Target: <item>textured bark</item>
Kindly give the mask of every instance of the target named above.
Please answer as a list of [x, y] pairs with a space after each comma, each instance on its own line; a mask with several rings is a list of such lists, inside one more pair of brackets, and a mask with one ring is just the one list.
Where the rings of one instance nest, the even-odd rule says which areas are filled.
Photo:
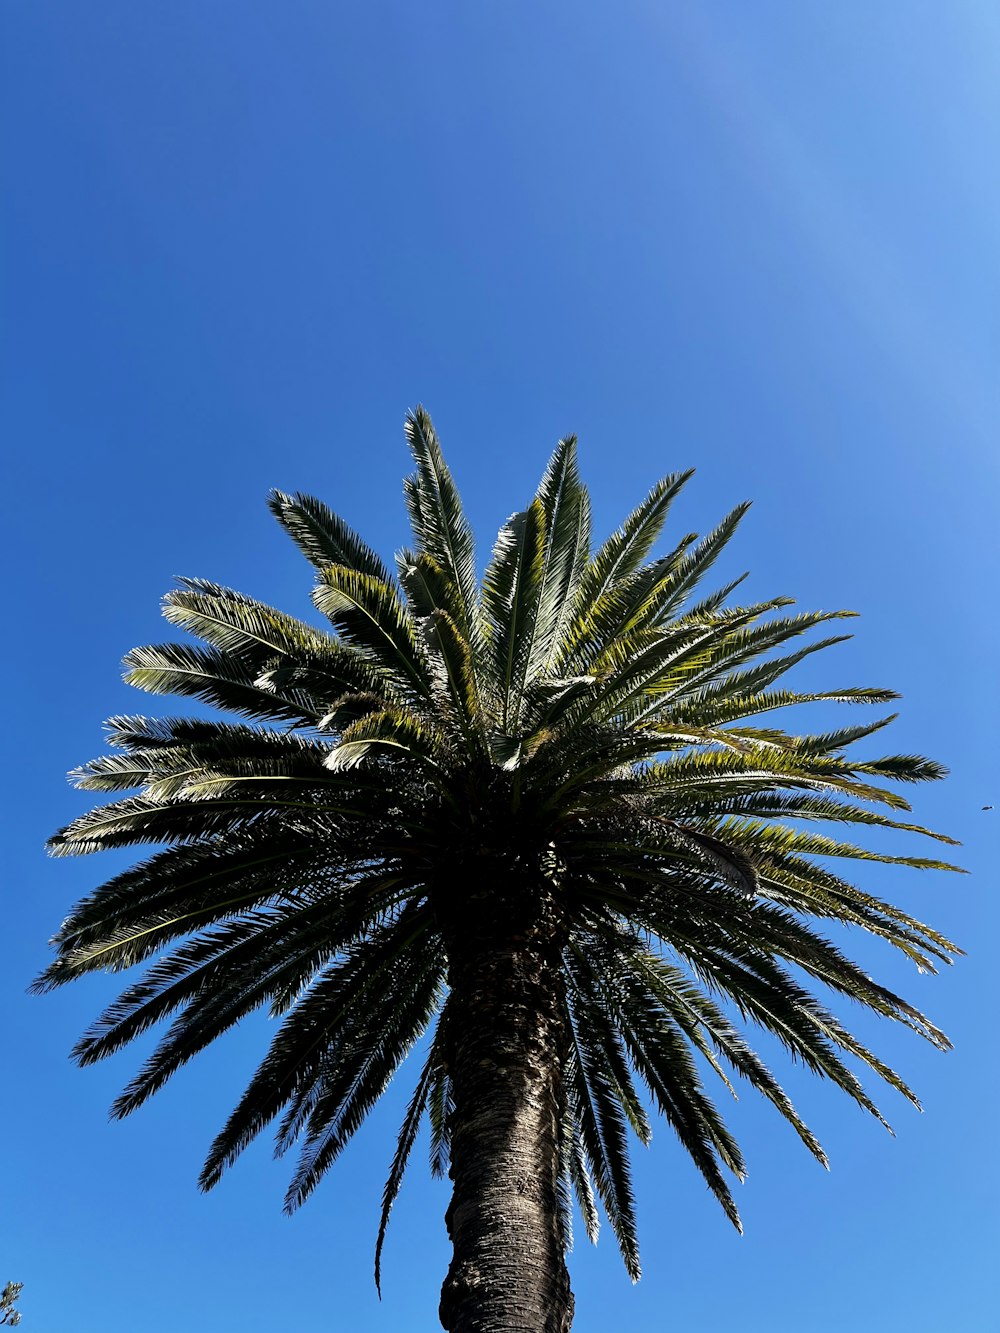
[[551, 899], [537, 893], [512, 901], [501, 885], [492, 892], [475, 894], [464, 905], [462, 929], [453, 930], [450, 944], [449, 1062], [455, 1105], [451, 1126], [451, 1174], [453, 1193], [446, 1220], [454, 1255], [442, 1292], [439, 1318], [448, 1333], [567, 1333], [574, 1311], [558, 1211], [559, 1135], [562, 1102], [561, 1065], [563, 1032], [560, 936]]

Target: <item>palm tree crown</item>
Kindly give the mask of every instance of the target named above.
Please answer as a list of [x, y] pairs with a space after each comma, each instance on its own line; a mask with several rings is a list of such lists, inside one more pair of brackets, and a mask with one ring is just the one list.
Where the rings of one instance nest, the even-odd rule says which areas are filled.
[[[127, 681], [150, 693], [191, 696], [246, 720], [116, 717], [108, 725], [115, 752], [76, 771], [83, 789], [128, 794], [77, 819], [51, 841], [59, 855], [141, 844], [164, 846], [77, 905], [56, 937], [57, 955], [37, 988], [153, 960], [80, 1040], [74, 1055], [84, 1064], [107, 1057], [160, 1020], [172, 1019], [160, 1043], [113, 1106], [118, 1117], [133, 1111], [214, 1038], [263, 1005], [277, 1022], [268, 1051], [209, 1153], [200, 1181], [206, 1189], [274, 1121], [278, 1151], [300, 1146], [285, 1205], [292, 1210], [309, 1196], [417, 1043], [424, 1055], [387, 1181], [378, 1247], [414, 1140], [428, 1118], [433, 1171], [452, 1174], [457, 1201], [489, 1194], [477, 1098], [541, 1106], [529, 1136], [543, 1209], [562, 1256], [574, 1193], [592, 1236], [600, 1198], [633, 1279], [639, 1270], [626, 1129], [649, 1140], [649, 1105], [665, 1117], [733, 1222], [740, 1225], [725, 1174], [743, 1175], [742, 1154], [703, 1085], [703, 1072], [742, 1077], [770, 1101], [820, 1161], [824, 1153], [733, 1016], [773, 1033], [790, 1053], [882, 1119], [844, 1057], [854, 1057], [914, 1102], [907, 1084], [849, 1032], [808, 987], [814, 980], [946, 1048], [947, 1040], [920, 1012], [872, 979], [813, 927], [813, 919], [850, 924], [888, 941], [925, 970], [956, 952], [949, 940], [834, 873], [831, 857], [945, 868], [936, 860], [878, 854], [811, 829], [816, 821], [928, 832], [900, 818], [908, 803], [885, 783], [939, 778], [941, 767], [918, 756], [853, 759], [850, 748], [891, 719], [798, 736], [760, 716], [815, 700], [874, 705], [896, 698], [889, 690], [850, 688], [806, 695], [777, 684], [793, 665], [839, 638], [782, 646], [845, 612], [788, 614], [786, 599], [728, 606], [736, 582], [695, 602], [694, 593], [746, 510], [741, 505], [702, 541], [687, 535], [666, 555], [650, 556], [671, 504], [690, 474], [669, 475], [595, 552], [572, 438], [559, 443], [531, 505], [504, 524], [480, 583], [470, 529], [428, 417], [417, 409], [405, 428], [417, 469], [404, 485], [414, 536], [391, 570], [341, 519], [312, 497], [274, 492], [270, 509], [318, 571], [312, 600], [333, 628], [323, 631], [224, 587], [192, 578], [166, 596], [166, 620], [203, 641], [138, 648], [127, 657]], [[454, 1268], [441, 1318], [455, 1329], [472, 1280]], [[448, 1218], [458, 1257], [476, 1207], [453, 1203]]]

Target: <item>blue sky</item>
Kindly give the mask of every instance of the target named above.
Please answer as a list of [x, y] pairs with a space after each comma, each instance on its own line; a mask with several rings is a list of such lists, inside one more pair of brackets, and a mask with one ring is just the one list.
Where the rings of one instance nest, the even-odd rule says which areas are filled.
[[731, 1111], [752, 1171], [738, 1195], [747, 1235], [734, 1234], [663, 1126], [636, 1160], [645, 1278], [633, 1289], [607, 1236], [571, 1256], [580, 1330], [831, 1333], [847, 1324], [881, 1333], [996, 1330], [996, 1078], [997, 634], [1000, 282], [1000, 12], [990, 0], [700, 3], [378, 3], [33, 0], [1, 9], [3, 437], [7, 445], [7, 900], [2, 969], [5, 1065], [0, 1276], [25, 1282], [23, 1327], [33, 1333], [150, 1333], [432, 1329], [445, 1262], [444, 1193], [416, 1159], [390, 1231], [382, 1305], [370, 1280], [377, 1202], [408, 1080], [388, 1099], [312, 1201], [291, 1221], [279, 1213], [287, 1168], [261, 1143], [208, 1198], [194, 1187], [201, 1156], [261, 1049], [263, 1025], [231, 1035], [129, 1122], [109, 1126], [105, 1110], [141, 1053], [78, 1072], [66, 1052], [115, 985], [102, 979], [41, 1000], [23, 994], [64, 911], [120, 863], [44, 859], [44, 836], [87, 806], [62, 774], [101, 751], [104, 717], [155, 706], [121, 684], [117, 662], [135, 644], [169, 638], [157, 602], [176, 574], [204, 575], [308, 615], [309, 572], [263, 508], [270, 486], [317, 492], [388, 554], [404, 542], [402, 415], [419, 400], [432, 412], [485, 548], [503, 518], [529, 496], [557, 437], [576, 430], [600, 528], [609, 530], [663, 472], [697, 466], [675, 524], [703, 530], [740, 499], [755, 499], [728, 566], [753, 569], [752, 590], [861, 611], [854, 641], [813, 660], [801, 683], [890, 685], [905, 694], [892, 748], [930, 752], [953, 769], [949, 782], [915, 792], [918, 818], [963, 840], [964, 878], [876, 869], [866, 882], [959, 939], [970, 955], [944, 977], [917, 977], [859, 939], [857, 954], [934, 1015], [956, 1041], [946, 1058], [895, 1032], [860, 1028], [924, 1095], [925, 1115], [888, 1102], [897, 1138], [794, 1069], [785, 1080], [833, 1158], [824, 1174], [769, 1109], [746, 1097]]

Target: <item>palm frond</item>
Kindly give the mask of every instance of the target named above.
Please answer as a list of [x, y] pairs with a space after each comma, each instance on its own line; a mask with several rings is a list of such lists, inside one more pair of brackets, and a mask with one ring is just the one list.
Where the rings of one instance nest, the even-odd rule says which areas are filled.
[[168, 622], [195, 635], [224, 653], [257, 661], [283, 656], [294, 656], [300, 652], [322, 652], [330, 643], [329, 638], [305, 623], [227, 588], [200, 579], [180, 579], [181, 587], [165, 594], [162, 613]]
[[343, 640], [360, 650], [379, 668], [411, 690], [417, 698], [425, 697], [428, 691], [426, 668], [410, 618], [396, 591], [389, 583], [356, 572], [344, 566], [330, 566], [320, 572], [320, 580], [313, 593], [313, 600], [318, 609], [329, 618]]
[[391, 1211], [400, 1189], [405, 1172], [427, 1105], [428, 1098], [439, 1072], [443, 1043], [437, 1033], [429, 1049], [399, 1132], [396, 1149], [382, 1194], [382, 1208], [375, 1250], [374, 1275], [376, 1289], [381, 1297], [381, 1257]]
[[539, 603], [545, 566], [546, 534], [544, 509], [537, 498], [528, 509], [511, 517], [501, 530], [483, 580], [483, 604], [490, 635], [493, 683], [499, 699], [499, 727], [504, 734], [510, 734], [517, 729], [523, 695], [530, 668], [538, 622]]
[[372, 549], [337, 515], [318, 499], [298, 492], [291, 495], [274, 489], [268, 497], [268, 505], [274, 516], [310, 562], [320, 571], [330, 565], [344, 566], [388, 583], [390, 576], [385, 565]]
[[373, 751], [391, 749], [399, 755], [434, 766], [443, 755], [445, 747], [444, 739], [436, 729], [421, 722], [410, 713], [401, 709], [385, 709], [371, 712], [344, 729], [338, 744], [328, 753], [325, 764], [332, 772], [342, 772], [354, 767]]
[[742, 1180], [746, 1171], [739, 1148], [710, 1099], [705, 1095], [685, 1039], [661, 1005], [635, 1003], [635, 995], [615, 994], [612, 979], [606, 974], [596, 977], [581, 955], [580, 967], [591, 971], [592, 985], [601, 988], [631, 1058], [659, 1108], [736, 1228], [742, 1230], [735, 1202], [718, 1166], [720, 1162]]
[[673, 500], [693, 474], [693, 469], [686, 472], [669, 475], [656, 484], [643, 502], [626, 519], [622, 526], [606, 540], [582, 571], [572, 616], [558, 660], [558, 668], [563, 671], [577, 648], [585, 644], [591, 636], [591, 626], [597, 607], [640, 568], [659, 536]]
[[546, 547], [539, 604], [538, 633], [527, 675], [530, 679], [542, 665], [547, 665], [558, 650], [562, 636], [571, 616], [580, 580], [590, 556], [591, 510], [589, 496], [580, 479], [576, 459], [576, 437], [570, 436], [560, 441], [546, 469], [537, 493], [545, 517]]
[[[427, 952], [427, 910], [422, 906], [403, 911], [398, 918], [369, 932], [364, 947], [358, 946], [321, 973], [282, 1022], [265, 1057], [229, 1119], [211, 1146], [199, 1180], [204, 1190], [217, 1183], [224, 1169], [304, 1090], [325, 1088], [324, 1065], [328, 1055], [355, 1039], [358, 1025], [374, 1040], [382, 1010], [396, 978], [411, 976], [415, 965], [411, 956]], [[290, 1146], [300, 1127], [286, 1125], [278, 1145]]]
[[456, 622], [462, 634], [475, 650], [479, 636], [478, 594], [474, 539], [453, 479], [444, 459], [438, 439], [428, 415], [419, 407], [407, 415], [406, 436], [416, 467], [416, 474], [410, 479], [406, 494], [411, 522], [418, 548], [434, 558], [457, 589], [460, 610]]
[[586, 1166], [616, 1237], [629, 1276], [636, 1282], [641, 1274], [636, 1226], [635, 1206], [622, 1111], [602, 1068], [588, 1064], [586, 1048], [581, 1049], [580, 1034], [573, 1025], [572, 1014], [567, 1014], [571, 1035], [571, 1050], [563, 1071], [567, 1096], [577, 1125]]
[[[654, 623], [662, 623], [669, 619], [678, 617], [689, 594], [694, 590], [728, 544], [750, 507], [750, 503], [742, 503], [734, 508], [711, 533], [706, 536], [690, 553], [683, 554], [671, 571], [656, 601]], [[739, 578], [722, 593], [722, 599], [743, 580]], [[696, 608], [693, 614], [706, 614], [704, 610]], [[709, 601], [710, 613], [715, 609]]]
[[285, 1200], [286, 1212], [292, 1212], [308, 1198], [384, 1092], [400, 1064], [424, 1032], [437, 1008], [444, 969], [443, 961], [429, 952], [410, 950], [401, 955], [382, 993], [369, 995], [365, 1020], [329, 1049], [322, 1070], [323, 1087], [304, 1125], [304, 1142]]
[[261, 663], [246, 662], [216, 649], [169, 643], [134, 648], [124, 659], [126, 683], [153, 694], [175, 694], [194, 698], [245, 717], [263, 721], [282, 721], [302, 725], [313, 725], [321, 706], [308, 691], [294, 687], [281, 690], [263, 688], [257, 680], [267, 660], [262, 657]]

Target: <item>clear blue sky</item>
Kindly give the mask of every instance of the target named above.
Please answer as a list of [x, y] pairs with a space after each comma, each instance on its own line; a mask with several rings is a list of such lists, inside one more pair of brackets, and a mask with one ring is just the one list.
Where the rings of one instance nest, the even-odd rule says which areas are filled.
[[818, 660], [800, 680], [896, 686], [905, 696], [894, 748], [924, 750], [952, 766], [949, 782], [916, 792], [918, 818], [961, 837], [969, 878], [886, 871], [868, 882], [956, 937], [970, 956], [941, 978], [915, 976], [859, 940], [860, 955], [940, 1020], [957, 1045], [945, 1058], [898, 1033], [861, 1028], [924, 1094], [926, 1114], [889, 1101], [895, 1141], [832, 1091], [791, 1072], [786, 1080], [833, 1158], [826, 1175], [771, 1112], [748, 1097], [732, 1110], [752, 1171], [739, 1196], [747, 1235], [733, 1233], [664, 1127], [637, 1160], [645, 1278], [632, 1289], [608, 1237], [572, 1255], [579, 1332], [725, 1333], [987, 1333], [999, 1329], [996, 1253], [997, 660], [1000, 280], [1000, 11], [992, 0], [581, 2], [134, 0], [9, 0], [0, 13], [3, 212], [3, 437], [7, 447], [5, 851], [9, 872], [3, 943], [3, 1211], [0, 1277], [22, 1279], [25, 1333], [231, 1333], [432, 1330], [445, 1259], [444, 1190], [417, 1159], [392, 1223], [382, 1306], [370, 1281], [377, 1201], [405, 1088], [389, 1100], [312, 1201], [290, 1222], [279, 1213], [286, 1171], [261, 1143], [208, 1198], [194, 1188], [200, 1158], [262, 1046], [262, 1026], [234, 1034], [127, 1124], [108, 1125], [105, 1110], [141, 1053], [81, 1073], [66, 1053], [114, 983], [29, 1000], [23, 992], [69, 904], [119, 866], [112, 860], [46, 861], [43, 838], [87, 805], [62, 774], [101, 751], [103, 717], [157, 706], [120, 684], [117, 662], [132, 645], [171, 637], [157, 604], [175, 574], [210, 576], [307, 615], [309, 572], [263, 508], [270, 486], [317, 492], [388, 553], [404, 542], [402, 413], [419, 400], [431, 409], [483, 542], [530, 493], [558, 435], [576, 430], [600, 525], [608, 529], [662, 472], [698, 467], [676, 523], [702, 529], [743, 497], [757, 501], [729, 564], [753, 569], [753, 590], [863, 612], [854, 642]]

